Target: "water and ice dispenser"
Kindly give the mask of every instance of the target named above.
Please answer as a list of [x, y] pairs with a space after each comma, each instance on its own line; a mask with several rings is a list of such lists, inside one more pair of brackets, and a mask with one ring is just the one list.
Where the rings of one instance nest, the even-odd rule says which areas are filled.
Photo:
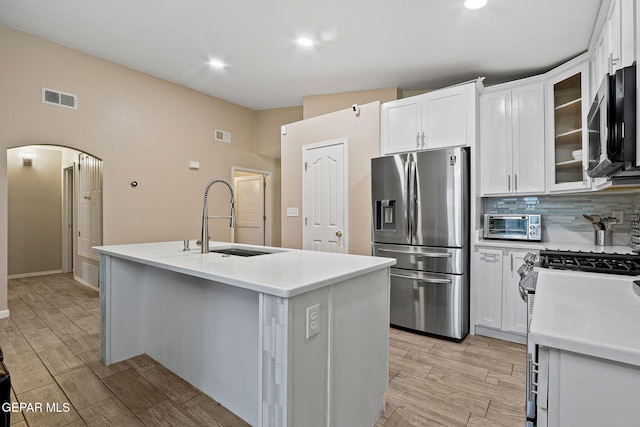
[[387, 230], [395, 230], [396, 226], [396, 200], [376, 200], [375, 221], [375, 227], [376, 231]]

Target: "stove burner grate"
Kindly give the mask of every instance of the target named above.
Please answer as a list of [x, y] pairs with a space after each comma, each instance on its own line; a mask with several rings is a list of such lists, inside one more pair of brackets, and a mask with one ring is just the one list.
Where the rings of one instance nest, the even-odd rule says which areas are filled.
[[540, 266], [544, 268], [570, 270], [589, 272], [628, 275], [640, 275], [640, 255], [634, 254], [602, 253], [575, 251], [547, 250], [540, 251]]

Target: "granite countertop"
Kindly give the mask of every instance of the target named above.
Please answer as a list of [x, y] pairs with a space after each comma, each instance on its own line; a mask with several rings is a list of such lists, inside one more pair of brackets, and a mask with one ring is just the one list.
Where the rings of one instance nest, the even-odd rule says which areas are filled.
[[534, 305], [529, 337], [536, 344], [628, 364], [640, 366], [640, 297], [632, 290], [632, 283], [640, 277], [552, 270], [544, 269], [536, 269], [538, 276]]
[[191, 251], [183, 251], [183, 241], [104, 246], [92, 248], [101, 254], [112, 256], [171, 271], [273, 295], [287, 298], [394, 265], [396, 259], [357, 255], [340, 254], [271, 247], [232, 244], [221, 242], [210, 242], [210, 249], [222, 249], [231, 247], [270, 252], [269, 254], [250, 257], [227, 256], [217, 253], [202, 254], [194, 241], [190, 241]]

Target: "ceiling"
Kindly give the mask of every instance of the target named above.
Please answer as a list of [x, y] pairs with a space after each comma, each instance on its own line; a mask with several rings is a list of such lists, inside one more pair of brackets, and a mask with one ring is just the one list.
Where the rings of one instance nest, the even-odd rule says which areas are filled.
[[[483, 76], [488, 85], [545, 71], [587, 49], [602, 0], [491, 0], [483, 9], [467, 10], [461, 0], [235, 0], [193, 0], [171, 1], [141, 0], [0, 0], [0, 23], [25, 31], [73, 48], [256, 110], [302, 105], [302, 96], [397, 87], [404, 90], [433, 89]], [[295, 39], [301, 36], [311, 37], [317, 44], [310, 48], [298, 47]], [[222, 69], [213, 69], [207, 62], [215, 57], [227, 65]]]

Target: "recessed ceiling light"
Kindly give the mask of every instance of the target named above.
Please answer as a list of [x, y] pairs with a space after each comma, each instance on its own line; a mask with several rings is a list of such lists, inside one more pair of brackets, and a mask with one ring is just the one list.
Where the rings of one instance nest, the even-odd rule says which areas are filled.
[[223, 61], [216, 59], [212, 59], [208, 62], [211, 67], [217, 69], [222, 69], [225, 67], [225, 63]]
[[300, 37], [297, 39], [297, 43], [299, 46], [306, 47], [310, 47], [314, 45], [314, 41], [309, 38], [305, 37]]
[[465, 0], [464, 5], [469, 9], [478, 9], [483, 7], [487, 4], [487, 0]]

